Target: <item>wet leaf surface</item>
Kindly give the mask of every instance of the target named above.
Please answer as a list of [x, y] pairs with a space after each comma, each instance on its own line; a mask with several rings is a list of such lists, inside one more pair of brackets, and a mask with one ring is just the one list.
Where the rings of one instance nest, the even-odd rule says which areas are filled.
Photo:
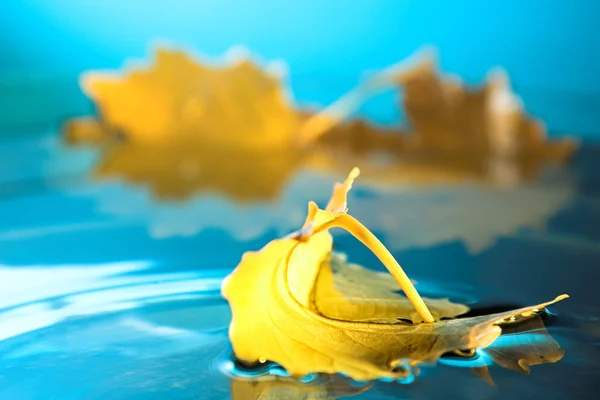
[[[333, 253], [330, 258], [321, 265], [315, 284], [314, 295], [314, 305], [317, 312], [328, 318], [351, 321], [394, 323], [400, 320], [408, 320], [418, 324], [423, 321], [407, 298], [399, 293], [398, 283], [389, 274], [370, 270], [355, 264], [349, 264], [342, 255]], [[422, 298], [436, 320], [455, 317], [468, 311], [468, 306], [451, 302], [447, 299], [434, 299]]]
[[[302, 376], [315, 372], [344, 374], [356, 380], [370, 380], [380, 378], [398, 378], [407, 375], [403, 365], [438, 360], [444, 353], [487, 347], [499, 337], [502, 331], [499, 325], [515, 323], [532, 316], [548, 305], [568, 297], [563, 295], [550, 302], [491, 315], [444, 321], [435, 321], [420, 296], [399, 265], [375, 237], [363, 226], [346, 213], [346, 195], [359, 171], [354, 170], [344, 184], [336, 184], [331, 200], [325, 210], [318, 209], [314, 203], [309, 204], [309, 214], [303, 228], [290, 236], [272, 241], [259, 251], [246, 253], [240, 263], [223, 284], [222, 292], [233, 310], [229, 334], [235, 354], [242, 361], [250, 364], [269, 360], [280, 364], [293, 376]], [[333, 227], [340, 227], [349, 231], [376, 254], [390, 271], [422, 319], [428, 323], [409, 324], [404, 322], [386, 323], [356, 322], [325, 317], [316, 310], [315, 284], [324, 261], [329, 258], [332, 250], [332, 237], [328, 230]]]

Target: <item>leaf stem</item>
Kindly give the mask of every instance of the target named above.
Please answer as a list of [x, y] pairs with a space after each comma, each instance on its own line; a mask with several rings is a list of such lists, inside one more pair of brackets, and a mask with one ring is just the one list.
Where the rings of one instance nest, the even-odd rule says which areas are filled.
[[375, 254], [388, 270], [394, 278], [424, 322], [431, 323], [435, 321], [431, 313], [416, 289], [400, 265], [389, 251], [374, 234], [369, 231], [365, 226], [352, 216], [347, 214], [341, 214], [332, 220], [318, 227], [314, 233], [334, 227], [339, 227], [347, 231], [366, 246]]
[[299, 138], [302, 144], [309, 144], [313, 142], [325, 133], [348, 117], [373, 95], [380, 91], [398, 86], [423, 70], [433, 68], [435, 60], [435, 53], [432, 48], [424, 48], [403, 61], [392, 65], [380, 71], [345, 94], [329, 106], [312, 116], [300, 126]]

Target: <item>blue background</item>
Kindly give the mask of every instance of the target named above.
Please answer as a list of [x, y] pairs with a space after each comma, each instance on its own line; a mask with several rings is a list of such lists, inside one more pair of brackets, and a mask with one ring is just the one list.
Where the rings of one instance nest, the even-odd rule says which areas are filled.
[[[324, 104], [334, 99], [355, 84], [365, 72], [384, 67], [409, 55], [425, 44], [437, 47], [442, 69], [458, 74], [471, 83], [480, 83], [490, 68], [501, 65], [508, 70], [518, 93], [522, 95], [529, 111], [545, 120], [554, 133], [575, 133], [587, 138], [599, 137], [600, 85], [600, 36], [597, 24], [600, 17], [600, 1], [516, 1], [486, 2], [471, 0], [454, 2], [444, 1], [359, 0], [331, 1], [304, 0], [299, 2], [265, 0], [243, 1], [228, 0], [212, 1], [175, 0], [165, 1], [127, 0], [4, 0], [0, 6], [0, 75], [2, 79], [0, 89], [0, 127], [13, 129], [26, 125], [35, 126], [88, 110], [75, 84], [77, 75], [88, 68], [119, 68], [127, 58], [147, 58], [151, 43], [159, 39], [209, 55], [220, 55], [233, 45], [242, 44], [266, 60], [283, 59], [289, 64], [291, 82], [297, 100]], [[381, 121], [390, 122], [395, 116], [378, 106], [371, 106]], [[36, 93], [23, 94], [23, 86], [37, 84]]]

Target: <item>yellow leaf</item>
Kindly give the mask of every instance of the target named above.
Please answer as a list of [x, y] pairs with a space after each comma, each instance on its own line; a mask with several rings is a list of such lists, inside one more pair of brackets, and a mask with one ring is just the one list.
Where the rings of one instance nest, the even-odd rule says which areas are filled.
[[135, 68], [124, 74], [100, 72], [88, 72], [82, 76], [81, 85], [88, 96], [94, 101], [105, 124], [112, 129], [120, 131], [133, 143], [154, 144], [191, 136], [197, 141], [205, 144], [260, 149], [294, 147], [297, 140], [299, 117], [286, 97], [286, 92], [278, 77], [265, 72], [249, 59], [243, 59], [221, 66], [200, 63], [184, 52], [159, 48], [154, 64], [145, 69]]
[[467, 88], [457, 76], [440, 76], [433, 54], [427, 54], [415, 65], [413, 74], [401, 74], [397, 80], [404, 92], [403, 107], [410, 124], [415, 131], [414, 141], [424, 149], [446, 152], [458, 152], [465, 156], [478, 158], [493, 156], [511, 158], [540, 158], [558, 162], [563, 161], [571, 155], [578, 145], [572, 140], [548, 141], [544, 124], [540, 121], [526, 114], [522, 101], [511, 89], [508, 75], [501, 69], [491, 70], [483, 87], [472, 89]]
[[[389, 274], [372, 271], [355, 264], [350, 264], [340, 255], [333, 253], [329, 260], [325, 261], [321, 267], [315, 285], [314, 296], [315, 308], [317, 312], [326, 317], [341, 320], [386, 323], [393, 323], [401, 319], [406, 319], [416, 323], [423, 321], [407, 298], [397, 293], [399, 289], [397, 283]], [[447, 299], [431, 299], [423, 298], [434, 319], [451, 318], [469, 311], [467, 306], [460, 304], [453, 303]]]
[[[136, 67], [120, 72], [88, 72], [80, 79], [83, 89], [97, 106], [101, 121], [80, 118], [70, 121], [65, 128], [66, 139], [73, 144], [111, 144], [110, 150], [103, 153], [96, 177], [118, 177], [132, 183], [148, 185], [160, 199], [181, 199], [197, 193], [214, 191], [243, 202], [275, 198], [291, 173], [302, 166], [320, 171], [345, 172], [349, 166], [359, 165], [371, 181], [427, 184], [456, 183], [467, 180], [511, 186], [534, 178], [547, 161], [563, 161], [573, 152], [574, 144], [569, 141], [547, 142], [543, 125], [525, 114], [519, 99], [511, 92], [507, 78], [500, 73], [493, 74], [482, 89], [468, 90], [455, 80], [438, 75], [433, 57], [422, 57], [395, 65], [376, 74], [320, 112], [310, 113], [297, 111], [286, 97], [287, 91], [279, 77], [267, 72], [248, 59], [217, 65], [198, 61], [184, 52], [162, 49], [157, 51], [154, 62], [148, 68]], [[405, 92], [404, 108], [416, 132], [405, 132], [377, 127], [368, 122], [356, 121], [339, 125], [355, 108], [380, 88], [401, 85]], [[125, 139], [116, 143], [106, 140], [115, 137]], [[382, 154], [390, 162], [381, 162]]]
[[[269, 360], [281, 364], [292, 376], [302, 376], [313, 372], [343, 373], [357, 380], [370, 380], [383, 377], [396, 378], [404, 374], [396, 368], [407, 360], [411, 363], [436, 360], [446, 352], [487, 347], [501, 334], [499, 325], [531, 317], [534, 311], [567, 297], [563, 295], [550, 302], [494, 315], [435, 322], [429, 310], [402, 269], [380, 242], [359, 222], [347, 214], [346, 195], [359, 171], [355, 168], [345, 183], [335, 185], [331, 200], [325, 210], [319, 209], [314, 203], [310, 203], [308, 217], [301, 230], [284, 238], [272, 241], [259, 251], [246, 253], [239, 264], [223, 283], [222, 294], [229, 302], [232, 312], [229, 334], [235, 354], [242, 362], [253, 363]], [[419, 324], [359, 322], [329, 318], [320, 314], [315, 305], [315, 283], [324, 261], [329, 258], [332, 250], [332, 237], [328, 230], [334, 227], [340, 227], [347, 230], [373, 251], [390, 271], [422, 319], [428, 322]]]

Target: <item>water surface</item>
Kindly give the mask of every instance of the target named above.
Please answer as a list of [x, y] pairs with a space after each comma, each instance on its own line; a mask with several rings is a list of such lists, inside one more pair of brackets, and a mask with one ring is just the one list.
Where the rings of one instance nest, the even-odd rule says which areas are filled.
[[[600, 296], [596, 295], [600, 272], [600, 148], [586, 144], [569, 166], [545, 168], [539, 176], [523, 185], [503, 189], [466, 183], [424, 186], [359, 179], [349, 198], [350, 211], [381, 238], [426, 295], [451, 298], [475, 308], [523, 306], [548, 300], [567, 292], [572, 298], [553, 306], [546, 321], [550, 332], [566, 352], [561, 362], [534, 366], [529, 377], [491, 364], [490, 371], [496, 387], [473, 374], [473, 363], [448, 361], [422, 367], [419, 376], [400, 382], [376, 382], [365, 388], [342, 378], [310, 377], [304, 382], [290, 381], [275, 370], [270, 379], [251, 384], [236, 373], [226, 332], [231, 313], [219, 293], [221, 280], [234, 268], [244, 251], [258, 249], [270, 240], [297, 229], [303, 221], [309, 199], [324, 205], [339, 174], [301, 167], [290, 174], [279, 193], [271, 200], [241, 202], [225, 194], [206, 191], [177, 202], [158, 201], [147, 187], [115, 180], [97, 181], [90, 176], [99, 154], [93, 150], [66, 149], [53, 131], [6, 138], [0, 142], [0, 282], [0, 399], [255, 399], [261, 393], [281, 398], [305, 399], [350, 396], [359, 399], [413, 398], [418, 399], [593, 398], [600, 351]], [[376, 258], [349, 235], [337, 234], [336, 250], [346, 253], [351, 261], [383, 271]]]

